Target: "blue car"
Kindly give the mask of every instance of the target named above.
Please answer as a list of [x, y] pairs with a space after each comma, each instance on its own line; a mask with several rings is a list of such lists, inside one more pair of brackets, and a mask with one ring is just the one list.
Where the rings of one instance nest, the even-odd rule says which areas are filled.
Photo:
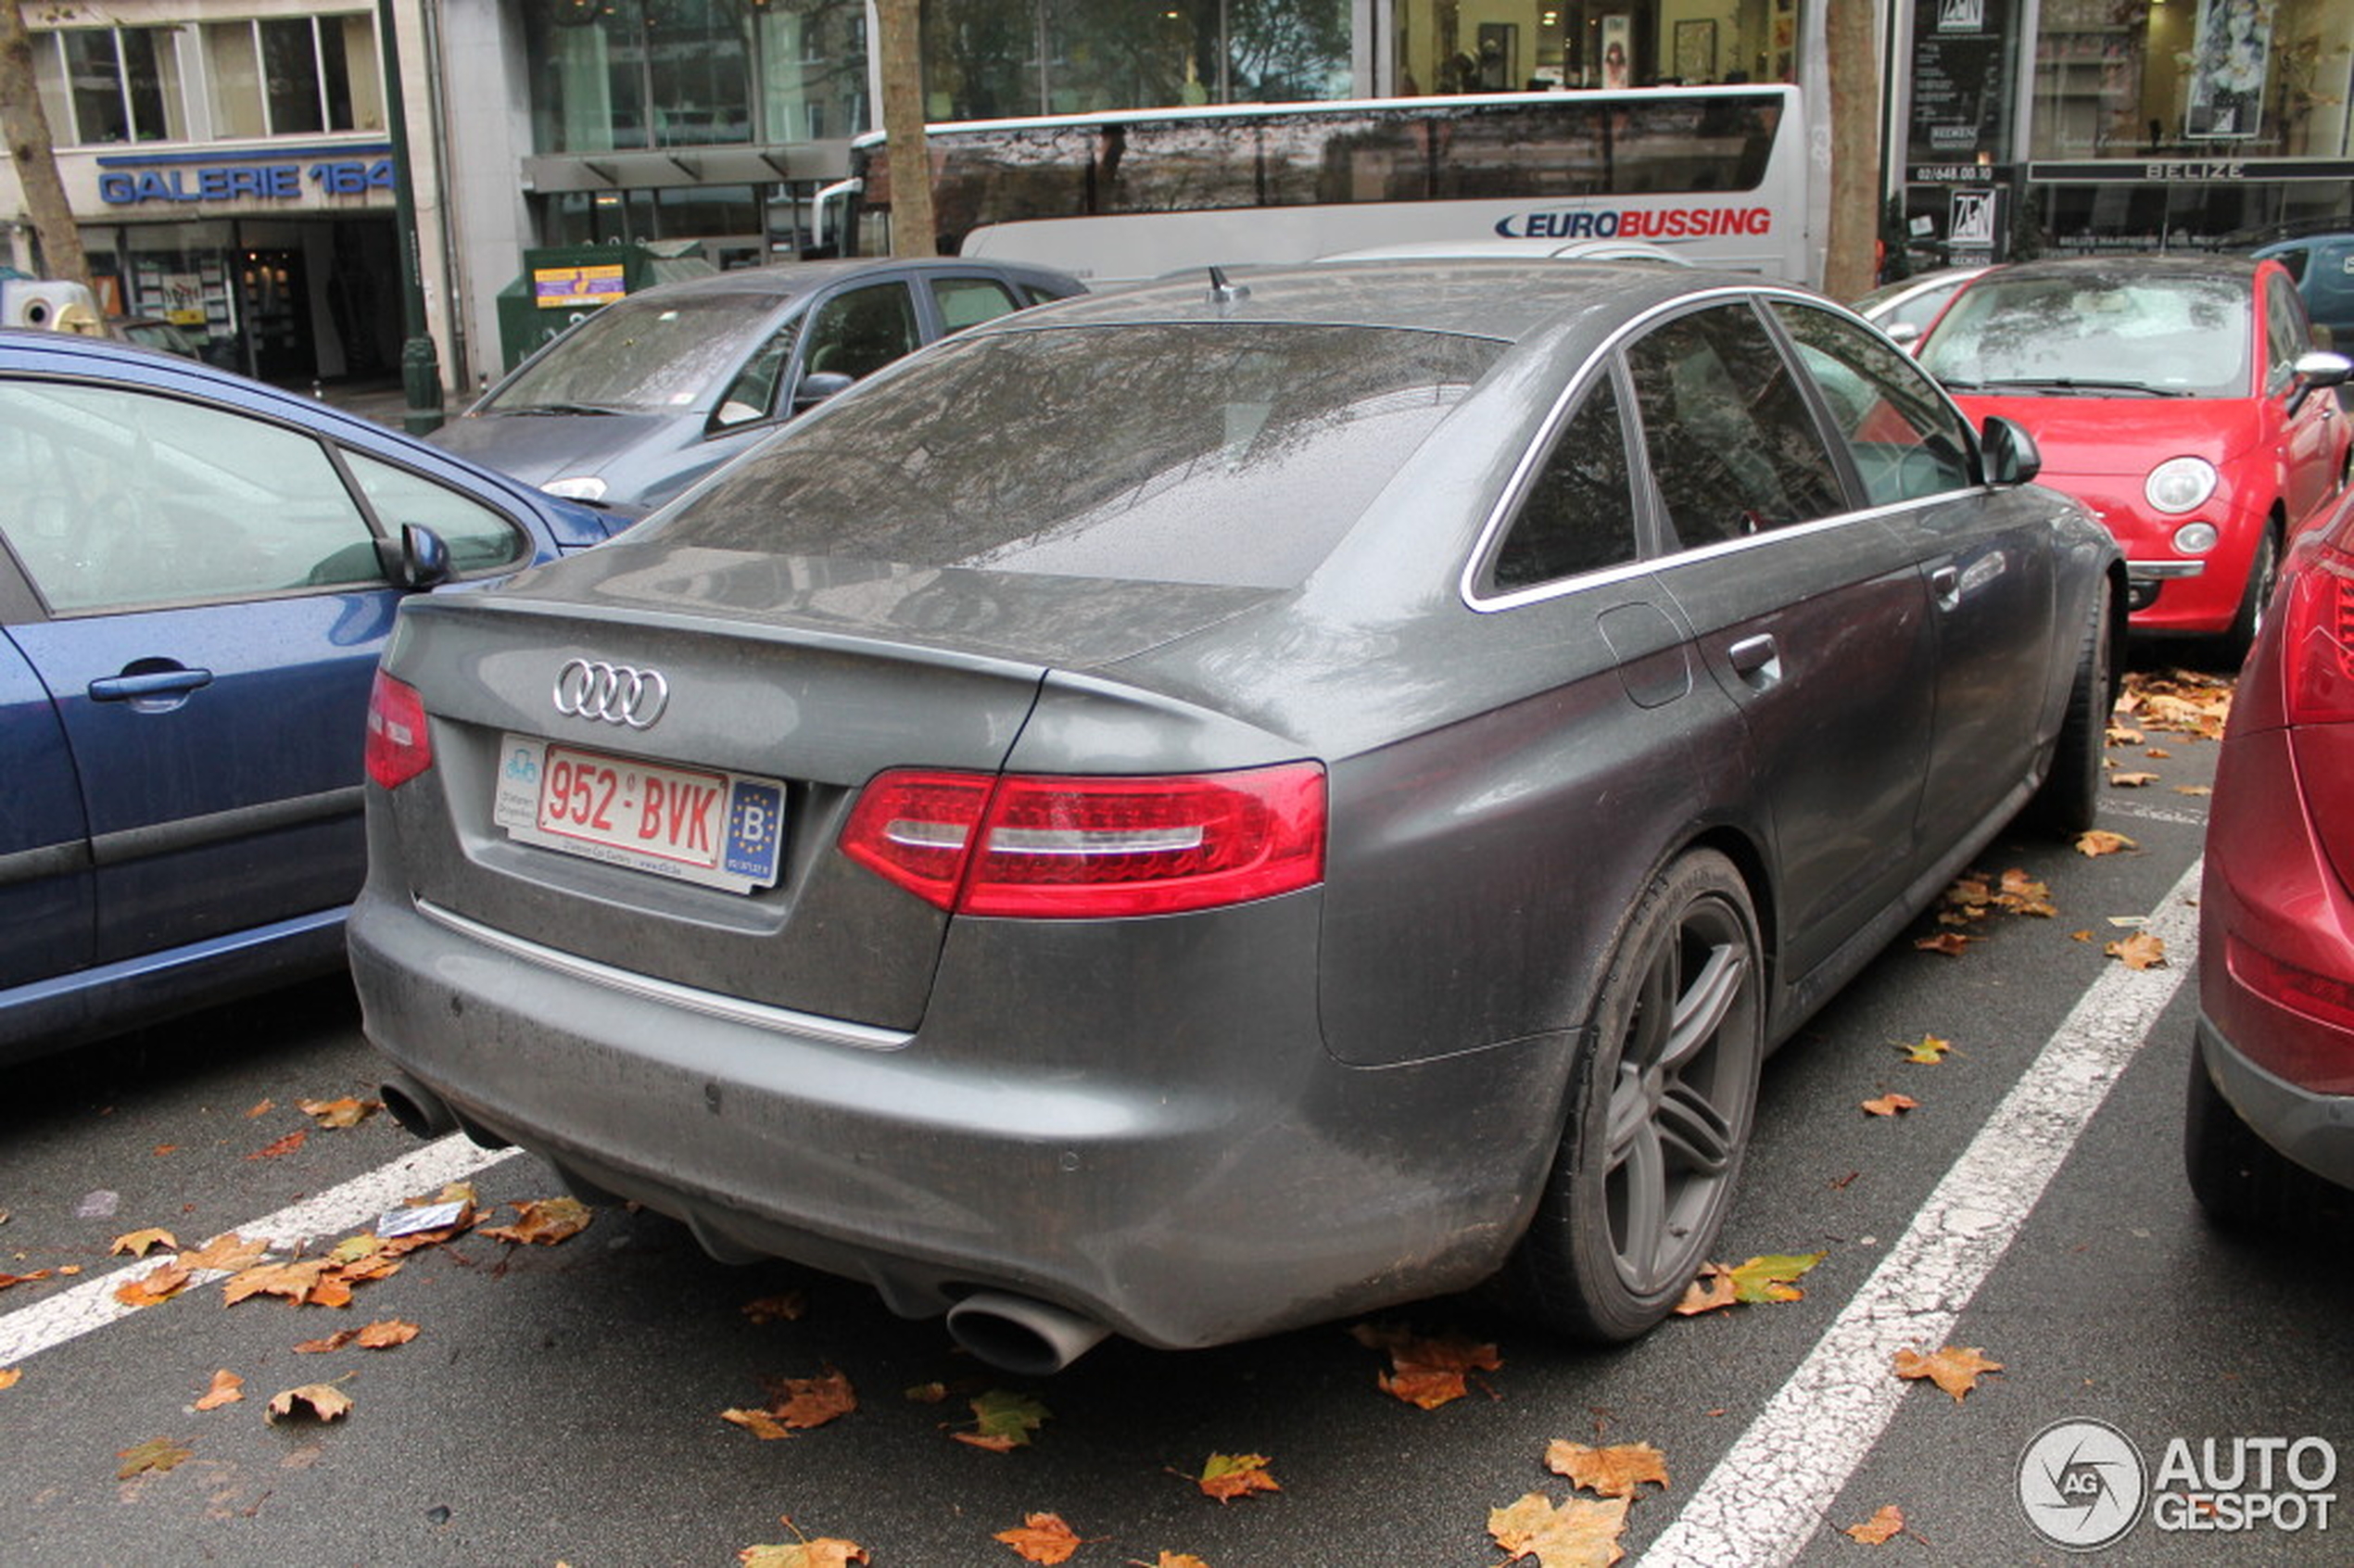
[[480, 582], [599, 543], [621, 525], [608, 513], [552, 498], [330, 406], [181, 359], [94, 337], [0, 331], [0, 1063], [13, 1062], [162, 1016], [334, 968], [343, 961], [343, 917], [362, 879], [361, 764], [371, 679], [399, 602], [420, 588]]

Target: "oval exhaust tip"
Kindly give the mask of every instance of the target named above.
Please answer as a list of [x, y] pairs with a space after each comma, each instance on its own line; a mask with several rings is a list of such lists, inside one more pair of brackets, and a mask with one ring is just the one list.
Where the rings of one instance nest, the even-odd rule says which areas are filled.
[[1061, 1371], [1108, 1334], [1107, 1326], [1042, 1301], [1004, 1293], [981, 1292], [963, 1298], [946, 1313], [946, 1325], [953, 1338], [970, 1354], [992, 1366], [1019, 1375], [1044, 1376]]

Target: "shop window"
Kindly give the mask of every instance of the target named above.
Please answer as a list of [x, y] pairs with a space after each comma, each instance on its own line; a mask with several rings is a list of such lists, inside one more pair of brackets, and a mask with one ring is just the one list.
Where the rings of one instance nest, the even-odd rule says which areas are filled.
[[2354, 0], [2196, 0], [2188, 5], [2153, 0], [2044, 0], [2036, 44], [2031, 155], [2040, 158], [2132, 157], [2173, 153], [2211, 158], [2346, 157], [2349, 150], [2347, 38], [2354, 35]]

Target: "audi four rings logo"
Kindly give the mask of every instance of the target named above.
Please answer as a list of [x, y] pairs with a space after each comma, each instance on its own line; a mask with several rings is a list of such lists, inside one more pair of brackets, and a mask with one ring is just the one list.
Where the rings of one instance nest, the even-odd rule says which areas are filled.
[[640, 731], [649, 728], [663, 715], [669, 694], [666, 679], [660, 672], [575, 657], [559, 669], [552, 691], [553, 705], [560, 714], [625, 726]]

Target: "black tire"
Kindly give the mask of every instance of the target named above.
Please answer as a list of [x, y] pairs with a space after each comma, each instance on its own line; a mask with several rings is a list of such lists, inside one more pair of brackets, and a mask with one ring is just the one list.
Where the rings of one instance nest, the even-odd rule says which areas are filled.
[[2056, 837], [2071, 839], [2095, 825], [2103, 776], [2107, 729], [2115, 702], [2116, 654], [2111, 584], [2105, 575], [2095, 596], [2050, 771], [2027, 805], [2029, 826]]
[[1723, 1222], [1753, 1125], [1764, 1042], [1763, 967], [1757, 925], [1749, 891], [1732, 862], [1714, 851], [1694, 851], [1655, 878], [1629, 916], [1597, 994], [1584, 1050], [1574, 1071], [1564, 1131], [1533, 1221], [1508, 1268], [1508, 1283], [1524, 1308], [1557, 1329], [1581, 1339], [1612, 1344], [1639, 1337], [1670, 1312], [1708, 1258]]
[[2231, 626], [2223, 635], [2217, 649], [2222, 662], [2234, 669], [2244, 663], [2260, 631], [2263, 618], [2277, 584], [2280, 549], [2279, 528], [2276, 522], [2266, 526], [2251, 564], [2241, 601]]
[[2212, 1220], [2228, 1229], [2251, 1233], [2292, 1231], [2326, 1223], [2341, 1224], [2354, 1215], [2354, 1196], [2280, 1154], [2247, 1126], [2215, 1085], [2196, 1045], [2192, 1049], [2184, 1122], [2184, 1167], [2195, 1197]]

